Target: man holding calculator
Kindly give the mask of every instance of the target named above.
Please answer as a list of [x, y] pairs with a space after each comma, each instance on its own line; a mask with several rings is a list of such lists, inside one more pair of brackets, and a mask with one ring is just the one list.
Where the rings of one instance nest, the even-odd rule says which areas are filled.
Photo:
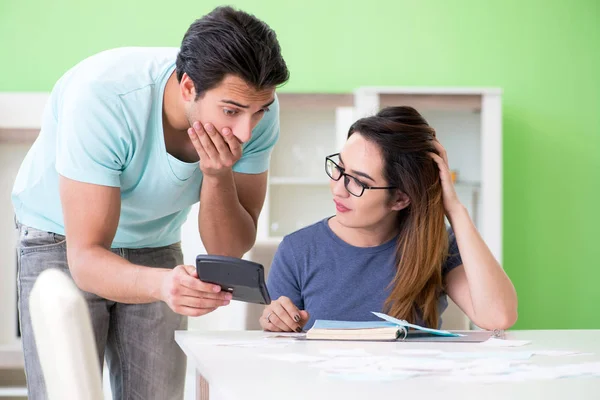
[[114, 399], [183, 399], [185, 357], [174, 342], [173, 331], [187, 328], [187, 316], [201, 316], [229, 303], [232, 294], [219, 291], [221, 287], [199, 281], [194, 266], [184, 265], [180, 242], [181, 228], [193, 203], [201, 201], [197, 227], [209, 254], [240, 257], [254, 245], [258, 217], [265, 198], [268, 165], [271, 151], [279, 135], [278, 103], [274, 91], [290, 77], [274, 32], [255, 16], [223, 6], [191, 24], [179, 49], [161, 48], [123, 48], [105, 51], [83, 61], [67, 72], [54, 87], [44, 114], [41, 132], [22, 164], [12, 191], [18, 230], [18, 295], [29, 399], [44, 399], [46, 394], [29, 315], [29, 294], [37, 277], [45, 268], [57, 268], [72, 276], [87, 300], [101, 364], [106, 354]]

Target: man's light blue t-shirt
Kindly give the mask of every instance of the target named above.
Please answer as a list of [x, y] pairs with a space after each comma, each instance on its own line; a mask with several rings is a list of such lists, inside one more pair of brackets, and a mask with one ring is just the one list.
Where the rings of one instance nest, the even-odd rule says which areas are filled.
[[[59, 195], [58, 174], [76, 181], [121, 188], [121, 210], [119, 223], [112, 247], [135, 248], [164, 246], [180, 241], [180, 231], [192, 205], [199, 201], [202, 178], [198, 163], [185, 163], [167, 153], [162, 126], [162, 109], [164, 88], [175, 67], [178, 48], [121, 48], [102, 52], [83, 61], [67, 72], [54, 87], [44, 112], [41, 131], [20, 168], [13, 190], [12, 199], [18, 222], [42, 230], [64, 234], [63, 215]], [[234, 165], [233, 170], [240, 173], [257, 174], [267, 170], [272, 149], [279, 137], [279, 108], [277, 100], [255, 128], [250, 141], [244, 144], [242, 158]]]
[[[396, 248], [397, 238], [378, 246], [365, 248], [352, 246], [338, 237], [331, 229], [327, 218], [317, 223], [285, 236], [277, 250], [268, 275], [267, 287], [272, 299], [277, 299], [281, 296], [286, 296], [301, 310], [307, 310], [311, 317], [303, 329], [310, 329], [316, 320], [369, 321], [382, 321], [371, 313], [384, 311], [384, 304], [391, 291], [390, 283], [394, 280], [397, 268], [396, 263]], [[442, 268], [442, 277], [462, 263], [454, 232], [449, 228], [449, 255]], [[441, 314], [447, 307], [447, 298], [445, 293], [440, 293], [438, 300], [438, 313]], [[420, 319], [414, 323], [425, 327], [424, 321]]]

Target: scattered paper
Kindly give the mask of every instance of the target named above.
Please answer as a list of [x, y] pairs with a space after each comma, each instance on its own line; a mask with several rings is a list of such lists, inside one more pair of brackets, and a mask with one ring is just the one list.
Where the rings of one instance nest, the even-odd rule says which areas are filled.
[[326, 370], [360, 370], [369, 369], [376, 370], [380, 369], [377, 365], [390, 357], [384, 356], [366, 356], [364, 357], [329, 357], [317, 362], [311, 364], [310, 367]]
[[511, 340], [494, 338], [490, 338], [483, 342], [479, 343], [479, 346], [500, 347], [518, 347], [526, 345], [531, 343], [531, 341], [525, 340]]
[[452, 360], [441, 360], [437, 358], [426, 358], [404, 357], [390, 357], [380, 363], [379, 365], [382, 370], [394, 370], [398, 369], [411, 371], [434, 372], [450, 371], [457, 368], [460, 368], [460, 363]]
[[510, 373], [494, 374], [479, 374], [458, 372], [442, 377], [443, 380], [468, 383], [475, 382], [486, 383], [509, 382], [520, 382], [538, 380], [551, 380], [563, 378], [586, 376], [600, 376], [600, 363], [583, 363], [581, 364], [573, 364], [544, 367], [533, 365], [522, 365], [513, 369]]
[[532, 365], [525, 362], [535, 354], [554, 356], [585, 354], [574, 351], [565, 351], [551, 350], [535, 352], [512, 351], [482, 352], [450, 352], [424, 351], [436, 349], [406, 349], [402, 351], [396, 351], [394, 355], [379, 356], [371, 355], [362, 348], [356, 349], [323, 349], [318, 356], [293, 353], [279, 354], [260, 354], [261, 357], [282, 361], [305, 364], [309, 367], [319, 369], [319, 376], [337, 379], [357, 381], [385, 381], [406, 379], [418, 376], [435, 376], [445, 380], [456, 382], [478, 382], [485, 383], [508, 382], [517, 382], [535, 380], [547, 380], [583, 376], [600, 376], [600, 362], [547, 366]]
[[540, 350], [532, 352], [536, 355], [547, 356], [589, 356], [594, 355], [594, 353], [590, 353], [577, 351], [573, 351], [553, 350]]
[[329, 358], [316, 356], [299, 354], [295, 353], [286, 353], [284, 354], [260, 354], [261, 357], [270, 359], [274, 360], [290, 362], [297, 363], [312, 363], [325, 361]]
[[515, 351], [501, 351], [495, 352], [482, 351], [478, 352], [445, 352], [440, 355], [440, 358], [449, 359], [493, 359], [516, 360], [526, 360], [532, 357], [534, 353], [533, 352]]
[[[353, 381], [385, 381], [402, 380], [420, 376], [435, 376], [443, 380], [455, 382], [478, 383], [518, 382], [588, 376], [600, 377], [600, 362], [541, 366], [529, 363], [532, 356], [553, 357], [589, 356], [595, 354], [573, 350], [535, 350], [523, 351], [516, 349], [500, 349], [504, 347], [517, 347], [526, 345], [532, 342], [525, 340], [509, 340], [492, 338], [487, 341], [473, 346], [473, 351], [447, 351], [438, 349], [418, 348], [406, 348], [393, 350], [391, 354], [375, 355], [362, 348], [353, 347], [343, 348], [320, 348], [318, 354], [310, 355], [291, 352], [280, 354], [258, 354], [259, 357], [280, 361], [303, 364], [318, 369], [319, 376], [334, 379]], [[221, 346], [275, 349], [305, 342], [296, 339], [303, 334], [274, 334], [245, 341], [213, 338], [204, 338], [198, 343]], [[498, 348], [498, 350], [486, 349], [477, 346]]]
[[304, 338], [306, 335], [305, 331], [300, 333], [294, 332], [280, 332], [278, 333], [273, 333], [266, 336], [265, 338], [272, 339], [299, 338]]
[[399, 350], [394, 350], [394, 353], [403, 356], [436, 356], [440, 355], [445, 352], [444, 351], [435, 349], [403, 349]]
[[591, 356], [595, 353], [582, 352], [574, 350], [544, 350], [520, 351], [512, 351], [512, 350], [492, 352], [487, 351], [471, 352], [451, 352], [435, 349], [402, 349], [400, 350], [394, 350], [394, 354], [402, 356], [426, 356], [433, 357], [437, 356], [448, 359], [470, 359], [491, 358], [512, 359], [514, 360], [527, 359], [534, 355], [541, 356], [549, 356], [553, 357], [566, 356]]
[[372, 371], [366, 370], [348, 371], [328, 370], [320, 371], [320, 375], [328, 378], [332, 378], [350, 381], [374, 381], [378, 382], [385, 381], [392, 381], [411, 378], [419, 375], [418, 373], [414, 373], [403, 371]]
[[360, 357], [370, 356], [373, 355], [362, 348], [353, 348], [351, 349], [324, 349], [320, 350], [321, 354], [334, 357], [337, 356]]
[[449, 371], [460, 367], [460, 364], [451, 360], [442, 360], [434, 358], [396, 357], [392, 356], [371, 356], [367, 357], [334, 357], [327, 360], [313, 363], [310, 366], [317, 369], [332, 371], [363, 371], [368, 370], [372, 372], [381, 371], [381, 372], [390, 371], [430, 372]]
[[512, 372], [522, 364], [515, 364], [515, 362], [511, 360], [489, 359], [477, 359], [463, 365], [463, 368], [451, 372], [454, 374], [475, 375], [504, 374]]
[[451, 375], [445, 376], [440, 379], [447, 381], [465, 383], [489, 383], [512, 382], [519, 382], [524, 380], [522, 377], [514, 375], [508, 374], [501, 374], [481, 375], [477, 375], [462, 374], [458, 375]]
[[260, 338], [253, 340], [246, 340], [242, 341], [238, 340], [232, 340], [213, 338], [204, 338], [196, 343], [206, 345], [235, 347], [250, 348], [282, 348], [297, 342], [295, 339], [285, 338], [281, 338], [275, 339], [267, 337], [268, 338]]

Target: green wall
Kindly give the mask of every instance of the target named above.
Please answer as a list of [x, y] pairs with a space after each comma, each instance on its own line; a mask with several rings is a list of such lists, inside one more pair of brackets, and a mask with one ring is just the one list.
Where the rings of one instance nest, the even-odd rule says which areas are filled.
[[[369, 1], [297, 1], [249, 0], [232, 3], [263, 18], [277, 31], [292, 77], [284, 91], [349, 91], [361, 85], [452, 86], [496, 86], [504, 89], [504, 266], [517, 287], [520, 303], [518, 328], [600, 328], [600, 247], [598, 230], [600, 221], [600, 4], [597, 0], [565, 1], [465, 0], [407, 1], [403, 0]], [[0, 0], [0, 91], [49, 91], [59, 75], [79, 60], [98, 51], [123, 45], [177, 46], [189, 23], [220, 3], [213, 1], [108, 0], [97, 2], [74, 0]]]

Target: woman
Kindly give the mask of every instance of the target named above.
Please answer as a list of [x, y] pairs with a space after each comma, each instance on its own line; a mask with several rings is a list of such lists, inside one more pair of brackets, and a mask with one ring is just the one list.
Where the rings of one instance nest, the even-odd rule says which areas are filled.
[[[310, 328], [316, 319], [351, 320], [359, 321], [378, 319], [370, 311], [382, 311], [399, 319], [434, 328], [441, 326], [440, 315], [447, 306], [446, 293], [477, 326], [487, 329], [507, 329], [517, 320], [517, 297], [513, 285], [478, 233], [464, 206], [460, 203], [451, 180], [446, 152], [436, 138], [434, 130], [416, 110], [410, 107], [389, 107], [374, 116], [361, 119], [352, 125], [341, 153], [326, 157], [326, 168], [336, 208], [336, 215], [286, 236], [277, 250], [268, 279], [268, 289], [274, 301], [266, 307], [260, 319], [261, 326], [268, 331], [301, 331], [303, 327]], [[444, 216], [448, 218], [452, 228], [446, 229]]]

